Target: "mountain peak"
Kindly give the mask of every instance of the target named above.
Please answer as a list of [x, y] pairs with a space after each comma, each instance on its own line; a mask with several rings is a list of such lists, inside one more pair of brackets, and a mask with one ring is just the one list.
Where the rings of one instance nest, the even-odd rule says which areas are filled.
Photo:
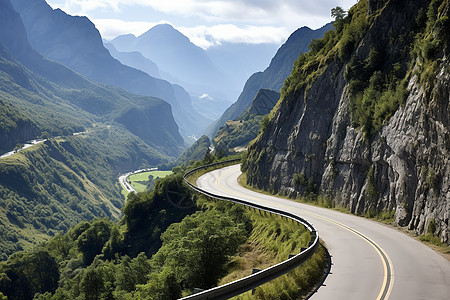
[[184, 35], [170, 24], [165, 23], [163, 24], [159, 24], [153, 27], [146, 32], [137, 38], [145, 40], [149, 39], [153, 40], [160, 40], [166, 42], [170, 40], [172, 43], [189, 44], [193, 45], [189, 39], [189, 38]]

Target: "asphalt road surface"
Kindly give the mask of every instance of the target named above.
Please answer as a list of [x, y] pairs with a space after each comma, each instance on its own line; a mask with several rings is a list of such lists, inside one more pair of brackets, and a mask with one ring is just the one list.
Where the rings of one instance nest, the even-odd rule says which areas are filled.
[[241, 172], [239, 164], [207, 173], [199, 178], [197, 182], [198, 187], [209, 192], [225, 196], [237, 198], [297, 214], [312, 223], [319, 232], [319, 236], [325, 243], [332, 258], [332, 267], [324, 283], [310, 299], [317, 300], [328, 299], [355, 299], [359, 300], [374, 299], [396, 299], [403, 300], [410, 299], [445, 300], [450, 299], [450, 261], [421, 243], [394, 228], [360, 217], [331, 210], [303, 204], [254, 192], [242, 187], [237, 183], [237, 179]]

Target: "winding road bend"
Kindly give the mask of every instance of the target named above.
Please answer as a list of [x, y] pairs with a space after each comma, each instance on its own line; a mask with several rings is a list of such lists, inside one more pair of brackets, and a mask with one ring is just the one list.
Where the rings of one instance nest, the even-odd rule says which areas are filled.
[[310, 222], [317, 228], [320, 238], [325, 241], [327, 247], [332, 257], [332, 266], [329, 274], [324, 283], [310, 299], [316, 300], [345, 299], [370, 300], [393, 299], [398, 300], [411, 299], [444, 300], [450, 299], [450, 262], [436, 252], [412, 238], [392, 228], [373, 221], [352, 215], [282, 199], [248, 190], [242, 187], [237, 183], [237, 179], [240, 174], [240, 165], [235, 165], [207, 173], [199, 178], [197, 182], [198, 187], [209, 192], [220, 195], [237, 198], [297, 214]]

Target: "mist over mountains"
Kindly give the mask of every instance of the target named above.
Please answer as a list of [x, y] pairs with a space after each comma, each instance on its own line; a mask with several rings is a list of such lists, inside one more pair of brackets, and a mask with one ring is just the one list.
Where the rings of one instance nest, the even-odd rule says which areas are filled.
[[255, 73], [248, 79], [237, 101], [230, 106], [217, 121], [212, 124], [206, 131], [206, 135], [214, 136], [221, 126], [223, 126], [227, 120], [234, 120], [249, 107], [255, 97], [260, 89], [267, 89], [279, 92], [285, 80], [291, 73], [294, 62], [298, 57], [300, 53], [304, 53], [309, 51], [308, 47], [312, 39], [319, 39], [328, 31], [333, 29], [332, 23], [330, 23], [314, 31], [307, 27], [303, 27], [296, 30], [280, 48], [272, 59], [269, 66], [263, 71]]
[[[232, 80], [216, 65], [211, 60], [205, 50], [195, 45], [185, 36], [168, 24], [159, 24], [138, 37], [130, 34], [117, 37], [110, 42], [118, 50], [122, 52], [138, 51], [158, 65], [162, 78], [181, 85], [192, 95], [194, 107], [208, 117], [214, 119], [223, 112], [224, 109], [231, 104], [232, 100], [238, 92], [237, 84]], [[208, 98], [208, 102], [201, 101]], [[206, 105], [208, 109], [203, 109]]]
[[[119, 218], [123, 200], [117, 181], [118, 174], [141, 168], [174, 162], [186, 146], [186, 139], [192, 141], [237, 98], [239, 81], [270, 57], [275, 45], [226, 44], [212, 47], [206, 51], [192, 44], [189, 39], [169, 25], [158, 25], [139, 37], [128, 35], [119, 37], [105, 46], [99, 32], [88, 18], [71, 16], [58, 9], [54, 10], [43, 0], [0, 0], [0, 150], [4, 153], [29, 140], [41, 137], [48, 140], [28, 150], [1, 160], [0, 192], [6, 204], [0, 208], [0, 220], [12, 234], [5, 240], [0, 240], [0, 246], [8, 255], [61, 231], [65, 231], [77, 222], [98, 217]], [[265, 83], [269, 89], [261, 92], [254, 103], [256, 114], [265, 114], [276, 101], [278, 94], [271, 91], [279, 88], [292, 67], [292, 63], [300, 51], [304, 51], [313, 35], [307, 35], [303, 49], [291, 38], [278, 52], [267, 70], [251, 77], [246, 84], [255, 87], [248, 92], [249, 102], [242, 101], [242, 114]], [[203, 145], [194, 156], [200, 158], [207, 147], [206, 138], [201, 138], [195, 145]], [[250, 119], [253, 110], [248, 111], [252, 132], [258, 129], [259, 119]], [[30, 236], [30, 232], [40, 237], [36, 241]], [[232, 76], [233, 71], [241, 74], [239, 78]], [[239, 129], [235, 136], [244, 137]], [[261, 51], [252, 57], [252, 51]], [[157, 77], [170, 79], [173, 83]], [[247, 134], [246, 141], [253, 137]], [[302, 29], [306, 35], [310, 30]], [[48, 212], [50, 205], [54, 213]], [[259, 81], [253, 82], [256, 75]]]
[[30, 1], [20, 0], [11, 1], [23, 20], [31, 45], [44, 56], [61, 63], [92, 80], [103, 83], [120, 87], [137, 94], [158, 97], [170, 103], [176, 120], [184, 137], [195, 134], [211, 121], [192, 110], [191, 100], [189, 94], [178, 87], [175, 93], [173, 85], [166, 81], [152, 77], [146, 73], [122, 64], [111, 56], [108, 50], [104, 47], [100, 34], [90, 20], [85, 17], [79, 17], [71, 16], [58, 9], [54, 10], [43, 0], [34, 0]]

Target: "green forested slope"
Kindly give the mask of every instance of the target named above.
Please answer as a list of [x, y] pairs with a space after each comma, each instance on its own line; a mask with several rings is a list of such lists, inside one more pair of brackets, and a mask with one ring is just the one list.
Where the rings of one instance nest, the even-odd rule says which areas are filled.
[[[309, 233], [304, 227], [285, 219], [245, 209], [239, 205], [209, 199], [193, 192], [183, 182], [183, 172], [180, 168], [176, 173], [158, 181], [152, 193], [131, 194], [123, 211], [124, 216], [119, 224], [104, 218], [81, 222], [64, 234], [57, 235], [49, 241], [30, 251], [17, 253], [0, 265], [0, 292], [12, 299], [138, 299], [176, 299], [192, 292], [193, 288], [210, 288], [216, 286], [221, 278], [233, 271], [240, 270], [241, 275], [251, 272], [251, 266], [269, 265], [287, 259], [289, 254], [297, 253], [310, 242]], [[282, 277], [274, 284], [268, 284], [256, 290], [260, 296], [272, 298], [279, 294], [279, 282], [287, 290], [283, 293], [294, 297], [303, 295], [320, 279], [325, 265], [324, 254], [321, 249], [307, 265]], [[257, 249], [257, 255], [263, 253], [271, 262], [250, 261], [248, 267], [241, 269], [240, 263], [245, 259], [238, 257], [250, 249]]]
[[138, 168], [144, 166], [153, 166], [167, 159], [124, 129], [104, 126], [92, 129], [81, 135], [52, 139], [9, 157], [0, 160], [0, 224], [2, 231], [0, 237], [1, 259], [14, 252], [25, 248], [59, 232], [64, 232], [73, 225], [83, 220], [90, 220], [96, 217], [108, 217], [116, 220], [121, 214], [120, 210], [124, 203], [117, 180], [117, 174], [131, 168]]
[[4, 259], [12, 253], [36, 243], [70, 227], [80, 221], [100, 217], [119, 218], [123, 200], [117, 181], [117, 175], [142, 167], [148, 167], [167, 162], [180, 153], [184, 143], [172, 115], [170, 105], [160, 99], [134, 95], [120, 89], [89, 81], [66, 67], [42, 57], [29, 45], [23, 23], [8, 0], [0, 0], [0, 148], [2, 152], [10, 151], [18, 144], [41, 136], [50, 140], [0, 160], [0, 259]]

